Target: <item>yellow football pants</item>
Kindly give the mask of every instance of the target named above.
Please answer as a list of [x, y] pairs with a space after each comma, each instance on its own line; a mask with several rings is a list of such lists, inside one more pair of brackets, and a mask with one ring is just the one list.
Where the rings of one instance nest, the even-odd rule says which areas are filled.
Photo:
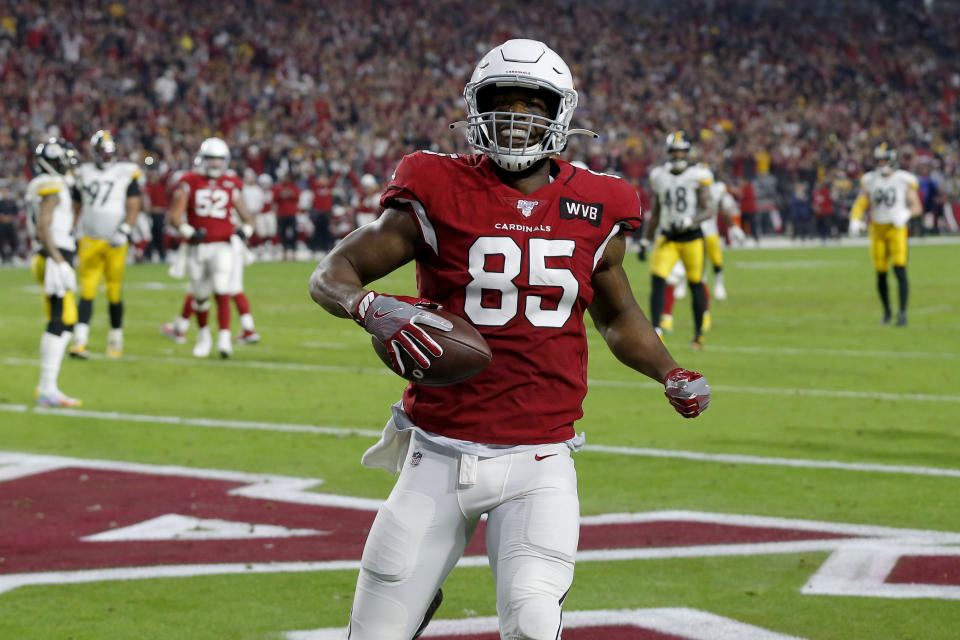
[[687, 282], [698, 283], [702, 281], [704, 262], [704, 240], [700, 238], [684, 242], [676, 242], [667, 240], [665, 236], [660, 235], [656, 241], [651, 258], [651, 274], [666, 279], [678, 260], [683, 262], [686, 273]]
[[107, 240], [84, 237], [79, 240], [78, 255], [78, 277], [80, 294], [83, 299], [91, 300], [95, 298], [101, 277], [104, 276], [106, 281], [107, 298], [110, 303], [117, 303], [121, 301], [123, 279], [126, 266], [127, 244], [117, 247], [111, 247]]
[[[66, 291], [63, 301], [63, 308], [61, 316], [62, 323], [67, 327], [75, 325], [78, 319], [78, 314], [75, 295], [73, 291]], [[44, 283], [44, 278], [47, 258], [36, 253], [31, 264], [31, 271], [35, 279], [42, 287]], [[42, 293], [45, 317], [49, 323], [51, 319], [51, 309], [49, 297], [44, 293]]]
[[891, 224], [871, 224], [869, 230], [871, 255], [875, 270], [882, 273], [888, 271], [888, 264], [891, 260], [894, 266], [905, 267], [907, 263], [907, 243], [908, 231], [906, 226], [898, 227]]
[[719, 235], [710, 235], [704, 237], [705, 248], [706, 254], [712, 264], [718, 268], [722, 268], [723, 264], [723, 256], [720, 237]]

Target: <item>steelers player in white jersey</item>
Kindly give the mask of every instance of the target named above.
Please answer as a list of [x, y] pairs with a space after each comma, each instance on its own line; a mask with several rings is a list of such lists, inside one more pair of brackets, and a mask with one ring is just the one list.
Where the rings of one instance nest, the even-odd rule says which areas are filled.
[[[713, 267], [714, 275], [714, 298], [724, 301], [727, 297], [723, 276], [723, 260], [722, 243], [719, 233], [718, 217], [722, 215], [727, 222], [730, 241], [735, 245], [741, 245], [745, 239], [745, 233], [739, 225], [740, 208], [736, 201], [728, 191], [725, 182], [716, 181], [710, 187], [711, 216], [700, 225], [704, 236], [705, 250], [706, 255]], [[674, 325], [672, 313], [671, 290], [675, 299], [684, 298], [686, 291], [686, 273], [682, 261], [678, 261], [667, 278], [666, 300], [660, 326], [665, 332], [672, 332]], [[703, 316], [702, 327], [703, 332], [707, 332], [711, 329], [712, 321], [708, 295]], [[702, 285], [706, 286], [705, 279]]]
[[869, 231], [871, 256], [877, 276], [877, 287], [883, 307], [882, 324], [889, 324], [892, 318], [887, 281], [887, 273], [891, 261], [898, 282], [899, 306], [896, 326], [904, 326], [908, 323], [906, 313], [909, 289], [906, 271], [908, 226], [909, 219], [922, 215], [922, 206], [918, 192], [919, 182], [914, 174], [898, 168], [897, 151], [883, 142], [874, 149], [875, 169], [864, 174], [861, 179], [861, 190], [850, 212], [850, 235], [855, 236], [862, 232], [864, 227], [864, 212], [869, 211], [870, 220]]
[[706, 306], [706, 296], [702, 284], [704, 261], [704, 243], [701, 223], [710, 217], [712, 209], [709, 188], [714, 181], [713, 173], [703, 164], [692, 165], [689, 158], [692, 146], [681, 130], [668, 135], [666, 143], [668, 162], [653, 169], [649, 175], [652, 193], [650, 217], [641, 240], [641, 256], [645, 253], [659, 230], [651, 257], [651, 301], [650, 320], [662, 337], [661, 321], [667, 277], [679, 259], [683, 262], [692, 300], [695, 330], [692, 345], [696, 349], [702, 348], [703, 342], [702, 332], [703, 316]]
[[80, 295], [77, 326], [69, 355], [79, 358], [88, 358], [89, 323], [93, 312], [93, 305], [101, 278], [105, 279], [109, 308], [110, 328], [107, 338], [107, 356], [113, 358], [122, 356], [123, 348], [122, 320], [123, 316], [122, 287], [131, 232], [140, 212], [142, 172], [136, 163], [116, 161], [117, 146], [109, 131], [101, 129], [93, 135], [90, 142], [90, 154], [94, 162], [83, 163], [79, 168], [75, 196], [80, 202], [78, 268]]
[[37, 146], [33, 156], [33, 171], [35, 176], [28, 185], [26, 196], [28, 230], [38, 252], [33, 258], [31, 268], [33, 275], [42, 286], [47, 325], [41, 339], [41, 374], [35, 397], [38, 406], [77, 407], [82, 402], [59, 391], [58, 380], [61, 365], [73, 327], [77, 320], [77, 310], [74, 294], [77, 285], [75, 273], [71, 265], [76, 246], [73, 234], [74, 214], [71, 194], [76, 153], [63, 139], [51, 138]]

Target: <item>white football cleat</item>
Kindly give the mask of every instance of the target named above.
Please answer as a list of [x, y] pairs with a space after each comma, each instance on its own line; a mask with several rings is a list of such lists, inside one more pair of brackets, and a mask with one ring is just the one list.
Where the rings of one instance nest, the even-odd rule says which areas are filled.
[[57, 389], [46, 393], [37, 392], [35, 400], [37, 406], [44, 407], [52, 407], [75, 408], [82, 406], [82, 401], [78, 399], [72, 398], [66, 395]]
[[234, 340], [238, 343], [253, 344], [260, 342], [260, 337], [258, 333], [254, 330], [243, 330], [242, 333]]
[[161, 333], [178, 344], [186, 344], [186, 337], [185, 333], [178, 331], [173, 323], [164, 323], [161, 327]]
[[107, 349], [106, 353], [107, 357], [116, 359], [122, 357], [123, 353], [123, 336], [122, 329], [112, 329], [108, 332]]
[[724, 284], [721, 282], [717, 282], [714, 287], [714, 297], [718, 300], [727, 300], [727, 293]]
[[221, 329], [218, 334], [217, 347], [220, 356], [225, 359], [230, 357], [233, 353], [232, 342], [232, 335], [230, 329]]
[[212, 339], [209, 327], [203, 327], [198, 330], [197, 339], [193, 351], [193, 356], [200, 358], [204, 358], [209, 356], [213, 346]]

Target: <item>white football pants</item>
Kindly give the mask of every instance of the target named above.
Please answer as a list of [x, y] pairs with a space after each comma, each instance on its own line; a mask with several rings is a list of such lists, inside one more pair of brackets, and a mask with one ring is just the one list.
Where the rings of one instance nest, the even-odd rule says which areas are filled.
[[579, 507], [576, 473], [569, 448], [563, 443], [545, 445], [539, 449], [491, 458], [478, 458], [445, 451], [414, 433], [397, 483], [376, 516], [364, 548], [348, 634], [349, 640], [411, 640], [431, 600], [463, 553], [483, 514], [488, 514], [486, 534], [488, 558], [495, 579], [500, 632], [502, 640], [556, 640], [561, 626], [561, 604], [572, 583], [579, 532]]
[[187, 270], [190, 280], [190, 291], [197, 299], [202, 300], [208, 299], [212, 293], [221, 294], [231, 294], [231, 277], [233, 270], [234, 252], [230, 242], [212, 242], [188, 247], [187, 260]]

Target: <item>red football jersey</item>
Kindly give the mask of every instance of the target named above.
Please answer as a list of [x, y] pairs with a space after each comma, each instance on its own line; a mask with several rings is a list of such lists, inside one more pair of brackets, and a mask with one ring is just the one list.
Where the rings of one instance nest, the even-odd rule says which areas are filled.
[[583, 316], [593, 297], [592, 276], [608, 242], [622, 228], [638, 227], [641, 214], [637, 193], [625, 180], [575, 168], [567, 162], [554, 160], [554, 181], [527, 196], [504, 184], [495, 174], [491, 160], [482, 155], [456, 156], [419, 152], [404, 157], [381, 198], [381, 206], [410, 210], [419, 227], [423, 244], [416, 257], [419, 296], [441, 303], [446, 309], [469, 320], [486, 339], [494, 355], [488, 368], [466, 382], [440, 388], [410, 383], [403, 395], [403, 409], [420, 428], [449, 437], [489, 444], [531, 444], [561, 442], [574, 436], [573, 422], [582, 416], [582, 401], [587, 391], [587, 344]]
[[237, 176], [224, 174], [217, 178], [212, 178], [199, 173], [190, 171], [183, 174], [176, 188], [188, 190], [187, 222], [196, 229], [206, 229], [205, 243], [229, 241], [235, 227], [232, 217], [235, 202], [239, 200], [242, 182]]

